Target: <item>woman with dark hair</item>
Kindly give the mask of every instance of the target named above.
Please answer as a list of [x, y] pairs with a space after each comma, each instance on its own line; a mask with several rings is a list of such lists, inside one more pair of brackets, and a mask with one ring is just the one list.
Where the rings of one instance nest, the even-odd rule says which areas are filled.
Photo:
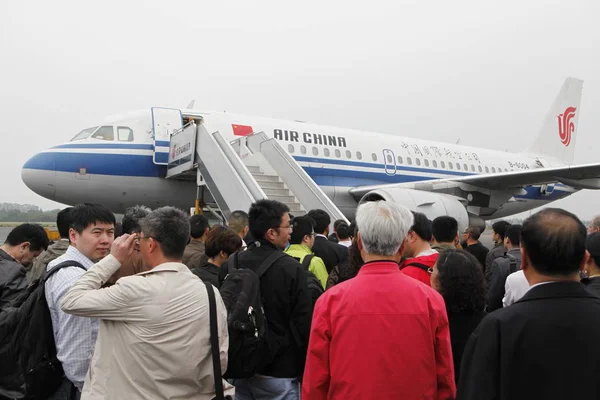
[[326, 290], [342, 282], [355, 277], [364, 263], [361, 256], [356, 239], [354, 239], [348, 249], [349, 253], [349, 256], [347, 260], [343, 261], [332, 270], [328, 277], [326, 285]]
[[445, 301], [448, 316], [455, 372], [455, 379], [458, 383], [461, 361], [463, 352], [470, 335], [477, 327], [486, 314], [485, 309], [486, 294], [485, 279], [478, 261], [473, 255], [463, 250], [449, 249], [442, 252], [432, 270], [431, 279], [431, 286], [441, 294]]
[[208, 258], [208, 260], [198, 267], [191, 268], [191, 272], [198, 276], [201, 280], [210, 283], [219, 289], [219, 272], [222, 265], [232, 254], [238, 251], [242, 248], [242, 239], [231, 229], [221, 225], [215, 225], [210, 230], [207, 235], [205, 242], [205, 253]]

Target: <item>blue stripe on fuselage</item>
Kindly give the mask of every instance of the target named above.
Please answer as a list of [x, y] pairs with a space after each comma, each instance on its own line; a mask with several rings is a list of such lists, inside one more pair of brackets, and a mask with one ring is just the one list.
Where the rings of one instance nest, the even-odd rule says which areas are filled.
[[[44, 152], [36, 155], [26, 162], [22, 168], [54, 171], [79, 173], [81, 168], [85, 168], [88, 174], [121, 176], [162, 177], [166, 176], [166, 166], [153, 164], [152, 155], [117, 154], [76, 153]], [[294, 156], [297, 161], [322, 164], [327, 167], [303, 167], [318, 185], [325, 186], [352, 187], [383, 184], [413, 182], [432, 179], [430, 176], [401, 174], [404, 171], [431, 174], [439, 173], [452, 176], [464, 176], [473, 174], [461, 172], [411, 167], [400, 165], [396, 166], [396, 173], [392, 175], [386, 173], [386, 166], [381, 164], [334, 159], [325, 159], [312, 157]], [[134, 149], [153, 150], [153, 144], [126, 144], [110, 143], [102, 144], [82, 144], [65, 144], [54, 147], [55, 149], [66, 148], [116, 149]], [[540, 188], [533, 186], [526, 187], [527, 194], [514, 197], [522, 199], [556, 200], [567, 196], [572, 193], [558, 189], [564, 185], [557, 184], [552, 194], [544, 196], [540, 193]], [[367, 171], [356, 169], [351, 170], [334, 168], [335, 165], [363, 168], [374, 168], [382, 170], [381, 172]], [[160, 157], [162, 160], [163, 154], [159, 153]], [[391, 171], [388, 165], [387, 172]], [[164, 157], [169, 157], [165, 152]]]

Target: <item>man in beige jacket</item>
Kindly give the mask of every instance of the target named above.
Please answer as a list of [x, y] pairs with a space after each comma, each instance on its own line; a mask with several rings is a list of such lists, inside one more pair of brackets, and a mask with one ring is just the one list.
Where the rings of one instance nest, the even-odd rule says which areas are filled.
[[[209, 305], [206, 287], [181, 261], [190, 232], [188, 217], [181, 211], [171, 207], [164, 207], [154, 211], [141, 221], [141, 235], [124, 235], [116, 239], [111, 248], [112, 253], [87, 271], [63, 298], [62, 307], [64, 312], [81, 316], [101, 319], [96, 347], [83, 389], [82, 399], [211, 399], [215, 397], [215, 384], [210, 343]], [[133, 253], [136, 241], [148, 270], [119, 280], [110, 288], [100, 288]], [[217, 313], [221, 369], [226, 371], [228, 346], [227, 313], [219, 293], [215, 290]], [[233, 395], [235, 389], [224, 380], [225, 395]]]

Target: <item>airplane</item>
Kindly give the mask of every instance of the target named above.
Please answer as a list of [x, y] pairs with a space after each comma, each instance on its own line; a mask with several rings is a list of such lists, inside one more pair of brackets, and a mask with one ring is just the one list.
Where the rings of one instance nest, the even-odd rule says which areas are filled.
[[[585, 189], [600, 189], [600, 164], [573, 165], [583, 80], [567, 78], [544, 120], [540, 131], [530, 147], [522, 152], [508, 152], [378, 133], [316, 125], [304, 122], [252, 117], [222, 112], [200, 111], [190, 108], [178, 110], [182, 119], [200, 118], [209, 132], [219, 131], [228, 141], [260, 131], [279, 142], [284, 148], [349, 219], [353, 219], [358, 203], [376, 200], [396, 201], [415, 211], [422, 211], [431, 219], [441, 215], [451, 215], [463, 222], [458, 225], [484, 225], [486, 220], [501, 218], [533, 209]], [[118, 214], [128, 207], [141, 203], [154, 208], [167, 205], [188, 209], [196, 197], [196, 182], [165, 179], [170, 141], [154, 137], [153, 116], [163, 108], [153, 108], [114, 116], [81, 131], [68, 142], [57, 145], [34, 155], [22, 167], [22, 180], [31, 190], [48, 199], [70, 205], [90, 201], [102, 203]]]

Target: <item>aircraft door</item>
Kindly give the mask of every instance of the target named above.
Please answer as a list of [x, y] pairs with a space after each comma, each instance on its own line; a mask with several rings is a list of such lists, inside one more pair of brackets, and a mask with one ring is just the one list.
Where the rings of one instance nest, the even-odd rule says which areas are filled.
[[384, 149], [383, 151], [384, 167], [385, 172], [388, 176], [392, 176], [396, 174], [396, 167], [397, 167], [395, 154], [392, 150], [388, 149]]
[[182, 128], [183, 124], [182, 112], [178, 109], [154, 107], [151, 109], [152, 113], [152, 120], [154, 144], [154, 151], [153, 162], [158, 165], [167, 165], [168, 161], [170, 141], [171, 134], [175, 131]]

